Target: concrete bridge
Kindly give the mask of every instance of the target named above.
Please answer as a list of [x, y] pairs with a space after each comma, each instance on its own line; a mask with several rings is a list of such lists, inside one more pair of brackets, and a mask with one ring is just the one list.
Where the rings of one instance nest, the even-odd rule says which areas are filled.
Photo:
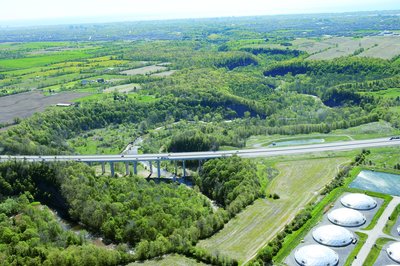
[[137, 166], [138, 162], [149, 162], [150, 172], [152, 173], [153, 163], [157, 164], [157, 176], [161, 177], [161, 161], [175, 161], [175, 173], [177, 170], [177, 162], [182, 162], [182, 175], [186, 176], [186, 167], [185, 162], [189, 160], [195, 160], [199, 161], [199, 166], [203, 160], [226, 157], [236, 155], [245, 158], [265, 157], [287, 155], [324, 152], [331, 151], [340, 151], [369, 148], [391, 146], [400, 146], [400, 139], [387, 138], [383, 138], [363, 140], [334, 142], [321, 144], [308, 145], [285, 147], [277, 147], [257, 149], [249, 149], [225, 151], [192, 152], [176, 153], [145, 154], [125, 155], [44, 155], [26, 156], [22, 155], [12, 156], [0, 155], [0, 162], [14, 160], [18, 160], [32, 162], [50, 162], [75, 161], [89, 163], [101, 163], [103, 174], [105, 171], [105, 165], [109, 163], [111, 171], [111, 176], [115, 175], [114, 163], [125, 163], [126, 170], [126, 174], [130, 175], [130, 165], [133, 164], [134, 174], [137, 174]]

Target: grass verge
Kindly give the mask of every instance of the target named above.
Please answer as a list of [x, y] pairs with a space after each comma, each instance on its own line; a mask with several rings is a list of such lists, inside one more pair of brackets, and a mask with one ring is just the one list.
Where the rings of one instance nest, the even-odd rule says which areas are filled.
[[349, 255], [347, 259], [344, 264], [344, 266], [351, 266], [354, 260], [356, 255], [357, 255], [364, 244], [368, 236], [369, 235], [359, 232], [355, 232], [358, 236], [359, 237], [358, 242], [355, 247]]
[[389, 235], [391, 235], [391, 232], [393, 227], [396, 223], [398, 217], [400, 213], [400, 205], [397, 205], [395, 209], [390, 216], [390, 218], [385, 226], [383, 230], [383, 232]]
[[373, 266], [379, 255], [382, 249], [385, 244], [391, 241], [393, 241], [393, 239], [387, 238], [379, 238], [374, 245], [371, 250], [364, 262], [363, 266]]

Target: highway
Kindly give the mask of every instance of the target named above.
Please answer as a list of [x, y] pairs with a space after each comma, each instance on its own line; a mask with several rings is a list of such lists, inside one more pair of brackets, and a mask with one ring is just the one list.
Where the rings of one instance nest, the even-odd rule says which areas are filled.
[[74, 161], [89, 162], [113, 162], [152, 161], [175, 160], [183, 161], [186, 160], [200, 160], [227, 157], [234, 155], [245, 158], [266, 157], [286, 155], [291, 155], [322, 152], [337, 151], [342, 151], [367, 148], [391, 146], [400, 146], [400, 139], [396, 139], [390, 140], [390, 137], [373, 139], [335, 142], [320, 144], [296, 146], [284, 147], [279, 148], [277, 147], [223, 151], [194, 152], [174, 153], [147, 154], [103, 155], [56, 155], [28, 156], [21, 155], [17, 156], [8, 156], [4, 155], [0, 156], [0, 162], [11, 160], [23, 160], [33, 162]]

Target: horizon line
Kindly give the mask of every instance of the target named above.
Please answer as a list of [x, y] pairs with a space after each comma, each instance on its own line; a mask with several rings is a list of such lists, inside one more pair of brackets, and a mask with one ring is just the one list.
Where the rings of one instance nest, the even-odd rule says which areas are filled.
[[[357, 13], [387, 12], [400, 12], [400, 9], [384, 9], [380, 10], [371, 10], [349, 11], [343, 11], [321, 12], [321, 11], [305, 13], [304, 12], [294, 13], [261, 14], [247, 15], [233, 15], [209, 16], [205, 15], [195, 16], [188, 16], [164, 17], [160, 14], [152, 14], [140, 15], [143, 16], [136, 19], [132, 18], [139, 15], [137, 14], [124, 14], [108, 16], [95, 16], [87, 17], [77, 16], [54, 18], [40, 18], [8, 20], [0, 20], [0, 28], [27, 28], [32, 27], [55, 26], [75, 25], [92, 24], [108, 24], [115, 23], [138, 22], [153, 22], [172, 21], [196, 19], [208, 19], [231, 18], [261, 17], [287, 16], [310, 15], [346, 14]], [[127, 18], [118, 19], [118, 17], [125, 17]], [[16, 25], [10, 25], [10, 23], [14, 24]], [[400, 13], [396, 15], [400, 16]], [[76, 22], [72, 21], [76, 19]]]

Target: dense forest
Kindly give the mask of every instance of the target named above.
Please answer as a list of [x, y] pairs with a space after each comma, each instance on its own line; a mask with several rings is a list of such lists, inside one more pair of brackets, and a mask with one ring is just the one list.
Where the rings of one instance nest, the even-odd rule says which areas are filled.
[[[10, 263], [17, 261], [29, 261], [30, 265], [40, 265], [49, 261], [51, 266], [58, 260], [63, 266], [71, 255], [75, 258], [71, 261], [79, 262], [89, 251], [91, 257], [99, 253], [98, 261], [105, 260], [106, 265], [115, 265], [124, 262], [155, 257], [172, 252], [194, 254], [202, 254], [201, 250], [196, 251], [193, 245], [200, 239], [208, 237], [223, 227], [227, 220], [260, 195], [259, 186], [247, 187], [254, 196], [244, 201], [239, 197], [235, 201], [239, 207], [213, 210], [208, 199], [197, 192], [182, 185], [149, 182], [141, 178], [130, 176], [114, 179], [107, 177], [96, 177], [90, 167], [78, 163], [60, 164], [43, 164], [11, 162], [1, 164], [0, 169], [2, 222], [8, 229], [2, 231], [1, 237], [5, 243], [0, 250]], [[107, 241], [120, 244], [113, 252], [95, 247], [86, 240], [85, 235], [77, 235], [62, 228], [47, 208], [37, 204], [37, 200], [61, 211], [70, 219], [84, 225], [88, 230], [100, 233]], [[229, 189], [236, 191], [241, 189], [249, 177], [237, 175], [237, 184], [230, 184]], [[226, 165], [239, 164], [227, 171], [227, 175], [247, 164], [236, 157], [235, 161], [226, 160]], [[128, 247], [135, 247], [135, 254], [128, 256], [125, 252]], [[42, 250], [44, 245], [52, 246], [51, 250]], [[67, 248], [61, 253], [56, 255], [60, 248]], [[9, 246], [11, 242], [16, 248]], [[204, 183], [202, 187], [209, 186]]]

